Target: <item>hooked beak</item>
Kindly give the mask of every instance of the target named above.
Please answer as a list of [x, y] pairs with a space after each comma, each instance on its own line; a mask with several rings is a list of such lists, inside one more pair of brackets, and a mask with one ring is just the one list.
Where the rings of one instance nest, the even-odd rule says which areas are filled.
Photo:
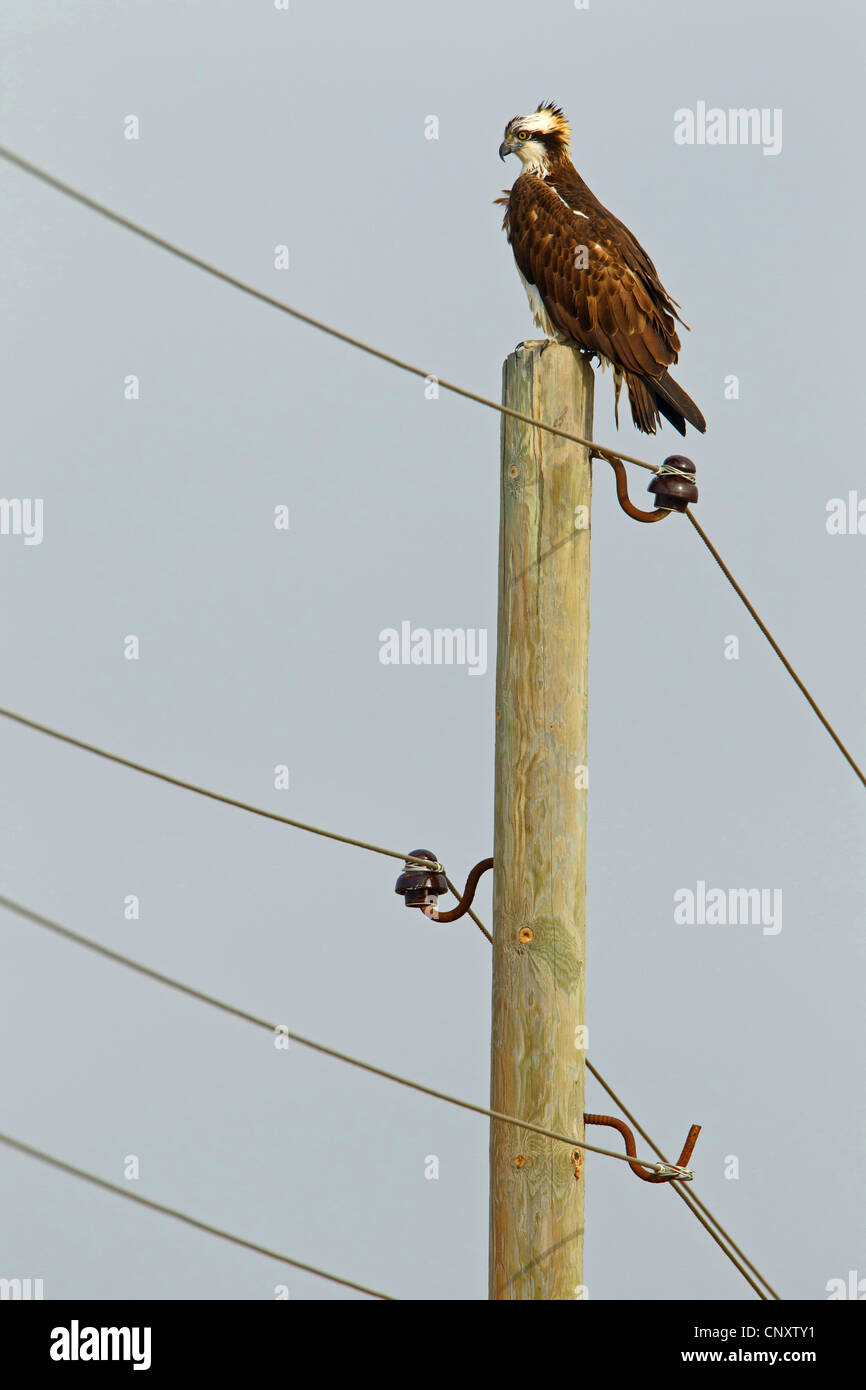
[[504, 141], [500, 144], [499, 151], [499, 157], [504, 163], [506, 156], [513, 152], [513, 147], [509, 141]]

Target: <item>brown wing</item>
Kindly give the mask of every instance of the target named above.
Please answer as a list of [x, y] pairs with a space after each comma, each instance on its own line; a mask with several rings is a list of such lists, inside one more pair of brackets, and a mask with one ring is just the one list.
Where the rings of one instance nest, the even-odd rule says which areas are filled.
[[534, 175], [521, 175], [511, 190], [505, 223], [518, 267], [527, 280], [538, 288], [552, 322], [563, 333], [588, 350], [598, 352], [622, 370], [658, 378], [677, 359], [680, 347], [673, 315], [675, 306], [661, 285], [649, 258], [623, 225], [599, 205], [584, 217], [570, 208], [555, 191]]

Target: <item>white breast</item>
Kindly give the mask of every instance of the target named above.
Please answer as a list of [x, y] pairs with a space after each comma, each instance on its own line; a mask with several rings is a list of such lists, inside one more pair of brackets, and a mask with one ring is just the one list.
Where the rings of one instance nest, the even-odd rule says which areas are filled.
[[564, 343], [570, 340], [558, 330], [551, 321], [537, 286], [530, 284], [518, 267], [518, 273], [528, 298], [531, 310], [536, 322], [548, 338], [558, 342]]

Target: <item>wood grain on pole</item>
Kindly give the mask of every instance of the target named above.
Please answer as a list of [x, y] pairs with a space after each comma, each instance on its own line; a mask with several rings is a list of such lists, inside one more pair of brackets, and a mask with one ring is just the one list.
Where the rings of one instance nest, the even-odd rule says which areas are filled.
[[[585, 865], [591, 477], [588, 450], [503, 416], [496, 711], [491, 1108], [583, 1138], [585, 1027]], [[491, 1126], [490, 1298], [506, 1300], [563, 1300], [583, 1297], [583, 1241], [586, 1158], [565, 1145], [494, 1122]], [[503, 404], [587, 438], [592, 438], [593, 376], [590, 366], [569, 346], [532, 344], [509, 355], [503, 368]]]

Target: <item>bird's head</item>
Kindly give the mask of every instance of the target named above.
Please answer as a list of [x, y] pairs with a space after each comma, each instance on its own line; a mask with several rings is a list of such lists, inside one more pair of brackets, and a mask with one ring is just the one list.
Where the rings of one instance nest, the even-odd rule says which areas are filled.
[[521, 159], [524, 172], [534, 172], [544, 174], [559, 158], [567, 157], [570, 139], [570, 127], [561, 109], [549, 101], [540, 105], [535, 112], [525, 116], [515, 116], [507, 125], [498, 153], [503, 161], [508, 154], [514, 153]]

